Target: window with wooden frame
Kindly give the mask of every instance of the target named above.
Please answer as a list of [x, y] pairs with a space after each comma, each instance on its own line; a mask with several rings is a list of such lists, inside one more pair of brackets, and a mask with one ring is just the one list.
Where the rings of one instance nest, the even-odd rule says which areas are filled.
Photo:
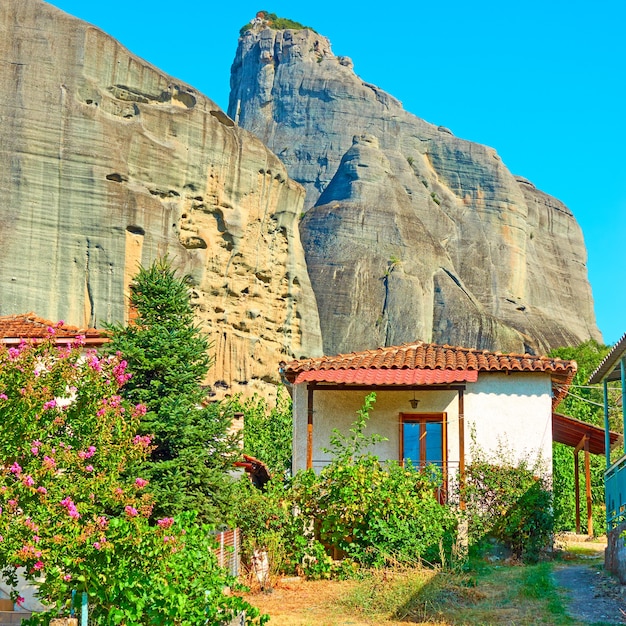
[[400, 416], [400, 462], [404, 465], [408, 460], [416, 467], [424, 468], [430, 465], [440, 468], [443, 482], [437, 492], [437, 498], [440, 502], [444, 502], [446, 498], [445, 493], [447, 489], [447, 413], [402, 414]]

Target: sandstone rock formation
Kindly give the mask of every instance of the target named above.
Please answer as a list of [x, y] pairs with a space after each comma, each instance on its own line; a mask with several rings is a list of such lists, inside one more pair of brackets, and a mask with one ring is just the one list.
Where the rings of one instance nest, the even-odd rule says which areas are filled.
[[290, 176], [307, 188], [306, 214], [300, 226], [309, 272], [318, 303], [326, 354], [419, 340], [517, 352], [545, 352], [556, 346], [575, 344], [591, 337], [601, 339], [595, 320], [582, 233], [571, 212], [559, 201], [535, 189], [532, 184], [511, 174], [492, 148], [459, 139], [448, 128], [434, 126], [405, 111], [398, 101], [372, 84], [365, 83], [354, 73], [350, 59], [333, 55], [328, 40], [309, 30], [275, 30], [257, 25], [242, 35], [232, 68], [229, 116], [258, 136], [284, 161]]
[[308, 278], [297, 223], [305, 195], [302, 187], [289, 179], [282, 163], [256, 137], [236, 126], [211, 100], [131, 54], [105, 33], [38, 0], [3, 0], [0, 10], [0, 315], [33, 311], [42, 317], [87, 326], [125, 319], [124, 292], [140, 261], [144, 265], [167, 253], [182, 272], [191, 274], [199, 321], [214, 339], [216, 364], [210, 374], [233, 392], [261, 380], [277, 382], [277, 363], [286, 356], [320, 354], [321, 340], [315, 300]]

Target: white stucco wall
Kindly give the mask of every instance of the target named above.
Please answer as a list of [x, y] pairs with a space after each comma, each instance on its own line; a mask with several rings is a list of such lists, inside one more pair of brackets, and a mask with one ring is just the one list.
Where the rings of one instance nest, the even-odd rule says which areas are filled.
[[465, 396], [466, 436], [466, 461], [471, 460], [471, 432], [475, 433], [477, 442], [484, 451], [496, 451], [500, 444], [513, 451], [517, 460], [527, 458], [531, 463], [540, 456], [544, 463], [546, 472], [551, 475], [552, 461], [552, 393], [550, 375], [541, 373], [526, 373], [512, 374], [494, 373], [480, 375], [477, 383], [467, 385]]
[[[551, 473], [552, 445], [552, 430], [551, 383], [549, 374], [537, 373], [480, 374], [477, 383], [467, 383], [464, 396], [465, 430], [465, 463], [471, 459], [471, 432], [475, 433], [477, 443], [485, 452], [495, 452], [501, 444], [512, 449], [517, 459], [528, 457], [533, 461], [540, 454], [545, 463], [545, 469]], [[416, 392], [415, 397], [421, 401], [416, 411], [410, 408], [409, 400], [414, 396], [413, 391], [379, 391], [366, 432], [382, 434], [387, 440], [376, 445], [371, 451], [383, 459], [400, 459], [400, 414], [447, 413], [447, 452], [449, 471], [455, 474], [459, 461], [458, 392], [450, 390]], [[322, 450], [328, 446], [333, 427], [347, 433], [368, 391], [325, 391], [317, 389], [314, 393], [313, 440], [313, 467], [318, 470], [330, 461], [330, 455]], [[293, 387], [294, 413], [294, 444], [293, 471], [306, 468], [307, 440], [307, 391], [305, 383]]]
[[[418, 409], [412, 410], [408, 401], [414, 397], [413, 392], [401, 390], [397, 391], [379, 391], [365, 433], [378, 433], [388, 439], [377, 444], [370, 450], [382, 459], [399, 460], [400, 448], [400, 413], [408, 414], [431, 413], [447, 413], [448, 460], [450, 465], [458, 464], [459, 457], [458, 414], [457, 391], [440, 391], [416, 392], [415, 397], [420, 400]], [[316, 390], [314, 394], [313, 439], [313, 468], [319, 469], [329, 462], [331, 455], [324, 452], [323, 448], [328, 447], [332, 430], [336, 428], [344, 433], [348, 432], [368, 392], [362, 391], [326, 391]], [[294, 419], [294, 444], [293, 471], [306, 468], [307, 438], [307, 394], [306, 385], [296, 385], [294, 389], [293, 401]]]

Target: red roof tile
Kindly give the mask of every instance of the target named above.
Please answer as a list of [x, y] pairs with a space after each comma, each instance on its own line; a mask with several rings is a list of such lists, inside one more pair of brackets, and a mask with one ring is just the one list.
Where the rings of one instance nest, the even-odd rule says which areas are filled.
[[[417, 342], [400, 346], [385, 347], [358, 352], [291, 361], [282, 365], [282, 370], [289, 382], [301, 382], [300, 375], [305, 372], [319, 372], [328, 374], [306, 375], [320, 382], [336, 382], [343, 376], [343, 382], [348, 383], [347, 376], [329, 372], [363, 370], [368, 371], [391, 370], [412, 370], [498, 372], [545, 372], [551, 375], [553, 390], [553, 403], [554, 407], [562, 399], [577, 369], [577, 365], [575, 361], [525, 354], [511, 354], [444, 345]], [[379, 382], [375, 383], [362, 383], [355, 380], [352, 384], [384, 384]], [[417, 384], [396, 382], [392, 384]]]
[[311, 370], [299, 373], [295, 380], [295, 384], [312, 381], [356, 384], [379, 385], [421, 385], [448, 384], [458, 382], [477, 382], [478, 372], [469, 370], [382, 369], [360, 369], [336, 370], [329, 370], [325, 371]]
[[40, 318], [33, 313], [28, 314], [0, 316], [0, 343], [10, 343], [17, 342], [22, 339], [42, 339], [51, 336], [47, 328], [54, 328], [54, 335], [57, 340], [72, 339], [79, 335], [84, 336], [89, 343], [104, 343], [108, 340], [105, 332], [94, 328], [81, 328], [63, 323], [62, 325]]

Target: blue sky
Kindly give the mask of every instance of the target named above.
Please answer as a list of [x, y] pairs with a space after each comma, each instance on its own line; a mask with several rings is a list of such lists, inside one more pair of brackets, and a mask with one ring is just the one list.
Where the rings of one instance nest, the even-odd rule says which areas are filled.
[[529, 0], [522, 2], [493, 1], [425, 3], [389, 1], [368, 10], [365, 3], [317, 1], [302, 4], [278, 0], [271, 5], [243, 0], [234, 3], [191, 0], [179, 3], [159, 0], [54, 0], [50, 3], [105, 30], [133, 52], [168, 73], [194, 86], [226, 110], [228, 100], [230, 69], [237, 45], [238, 30], [260, 10], [267, 10], [310, 26], [330, 39], [334, 54], [352, 57], [356, 74], [396, 96], [408, 111], [432, 123], [450, 128], [455, 135], [494, 147], [512, 172], [530, 179], [538, 188], [562, 200], [574, 213], [583, 230], [589, 256], [588, 264], [598, 324], [606, 343], [615, 343], [626, 331], [626, 290], [624, 273], [626, 218], [626, 39], [623, 30], [626, 19], [626, 1], [600, 0], [592, 4], [573, 0]]

